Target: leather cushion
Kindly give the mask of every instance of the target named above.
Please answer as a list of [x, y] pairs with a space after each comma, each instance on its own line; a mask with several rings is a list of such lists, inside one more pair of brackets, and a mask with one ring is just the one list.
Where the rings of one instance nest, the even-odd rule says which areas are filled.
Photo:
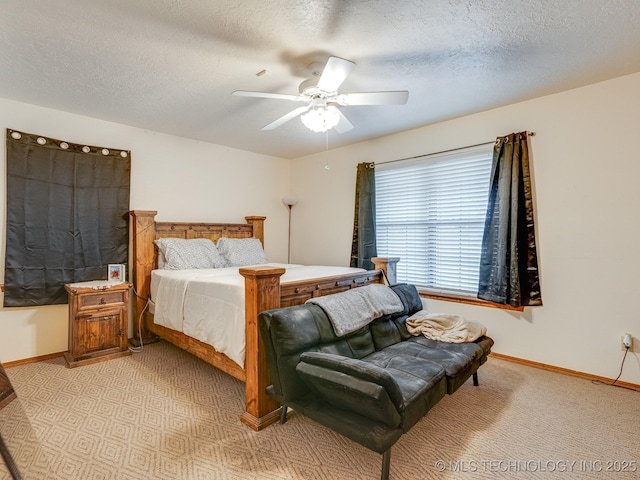
[[483, 357], [486, 357], [490, 352], [494, 342], [490, 337], [484, 336], [474, 342], [456, 343], [450, 343], [431, 340], [421, 335], [419, 336], [412, 336], [409, 341], [423, 346], [429, 349], [446, 351], [460, 353], [471, 357], [475, 360], [479, 360]]
[[405, 326], [405, 322], [407, 318], [423, 308], [422, 301], [415, 286], [406, 284], [399, 284], [391, 287], [401, 300], [405, 308], [403, 312], [393, 315], [385, 316], [375, 320], [370, 324], [370, 328], [373, 340], [376, 350], [381, 350], [389, 346], [408, 339], [412, 337]]
[[403, 397], [403, 404], [399, 410], [403, 415], [402, 427], [405, 432], [424, 416], [446, 393], [446, 379], [443, 367], [431, 361], [425, 359], [399, 354], [385, 350], [373, 353], [361, 360], [378, 366], [388, 371], [398, 385]]
[[384, 387], [373, 382], [354, 377], [332, 369], [314, 365], [301, 361], [297, 366], [297, 372], [310, 389], [326, 402], [340, 409], [355, 412], [381, 423], [391, 428], [395, 428], [400, 425], [401, 417]]
[[405, 315], [409, 316], [423, 309], [422, 301], [416, 288], [414, 285], [406, 284], [398, 284], [391, 287], [400, 298], [405, 306]]
[[435, 349], [426, 347], [417, 342], [404, 342], [387, 347], [386, 351], [404, 355], [426, 359], [435, 362], [443, 367], [448, 377], [455, 377], [467, 374], [475, 358], [474, 356], [462, 351], [455, 351], [443, 349]]
[[315, 350], [321, 346], [334, 349], [334, 353], [356, 358], [370, 354], [374, 348], [368, 327], [364, 327], [348, 335], [337, 337], [334, 332], [330, 321], [322, 309], [316, 305], [310, 304], [296, 306], [263, 312], [259, 315], [268, 317], [269, 321], [268, 332], [272, 339], [273, 348], [278, 356], [289, 355], [309, 350]]

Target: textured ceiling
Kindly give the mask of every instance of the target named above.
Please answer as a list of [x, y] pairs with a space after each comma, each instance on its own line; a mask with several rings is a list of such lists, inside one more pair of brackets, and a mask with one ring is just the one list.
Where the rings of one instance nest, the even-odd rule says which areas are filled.
[[341, 110], [356, 127], [345, 134], [329, 133], [330, 147], [344, 145], [640, 71], [640, 1], [632, 0], [264, 0], [3, 0], [0, 15], [0, 97], [269, 155], [291, 158], [325, 149], [325, 134], [311, 133], [297, 118], [270, 132], [261, 128], [299, 105], [288, 101], [230, 96], [237, 89], [297, 94], [299, 84], [309, 76], [306, 66], [334, 54], [357, 64], [340, 89], [341, 93], [386, 90], [410, 90], [409, 102], [403, 106], [347, 106]]

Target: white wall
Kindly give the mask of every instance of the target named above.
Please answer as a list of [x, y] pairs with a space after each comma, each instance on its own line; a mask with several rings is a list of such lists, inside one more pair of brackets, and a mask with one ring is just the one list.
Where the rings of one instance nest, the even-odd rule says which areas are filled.
[[[0, 99], [0, 128], [9, 128], [77, 143], [132, 150], [131, 189], [131, 209], [158, 210], [157, 219], [163, 221], [211, 221], [243, 223], [245, 215], [265, 215], [265, 250], [269, 260], [285, 262], [287, 257], [287, 208], [281, 202], [281, 197], [289, 193], [291, 161], [247, 152], [98, 120], [31, 105]], [[0, 361], [5, 362], [67, 351], [68, 309], [65, 305], [31, 308], [0, 308]], [[4, 266], [5, 236], [5, 180], [0, 185], [2, 224], [0, 264]], [[6, 150], [3, 132], [0, 178], [5, 178]]]
[[637, 300], [640, 292], [640, 249], [637, 245], [640, 234], [640, 151], [637, 144], [640, 133], [640, 73], [581, 88], [331, 151], [329, 172], [324, 170], [325, 153], [298, 159], [292, 165], [293, 192], [300, 200], [293, 210], [292, 262], [346, 265], [349, 260], [353, 217], [356, 164], [365, 161], [386, 161], [489, 141], [500, 135], [526, 130], [537, 132], [531, 140], [538, 243], [543, 306], [519, 313], [449, 302], [426, 301], [427, 307], [432, 311], [459, 313], [484, 323], [495, 340], [495, 352], [609, 378], [617, 377], [623, 354], [620, 348], [620, 336], [627, 331], [635, 337], [635, 353], [628, 355], [621, 380], [640, 384], [640, 311]]

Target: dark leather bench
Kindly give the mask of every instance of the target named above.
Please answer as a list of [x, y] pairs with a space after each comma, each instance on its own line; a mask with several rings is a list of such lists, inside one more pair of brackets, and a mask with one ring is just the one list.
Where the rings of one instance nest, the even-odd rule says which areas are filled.
[[344, 336], [337, 336], [325, 311], [316, 304], [308, 304], [266, 311], [259, 314], [259, 326], [267, 357], [272, 383], [267, 389], [268, 393], [283, 405], [281, 423], [286, 420], [288, 407], [383, 455], [382, 478], [387, 479], [389, 475], [391, 446], [414, 425], [446, 394], [452, 394], [471, 377], [478, 385], [477, 370], [485, 362], [494, 341], [485, 335], [470, 343], [444, 343], [410, 335], [405, 325], [406, 319], [424, 307], [415, 287], [411, 285], [390, 286], [402, 301], [403, 311], [377, 318], [365, 326]]

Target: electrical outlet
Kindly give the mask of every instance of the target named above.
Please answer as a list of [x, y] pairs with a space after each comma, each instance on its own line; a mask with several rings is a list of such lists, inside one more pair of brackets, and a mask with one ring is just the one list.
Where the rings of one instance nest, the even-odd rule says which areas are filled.
[[629, 351], [633, 351], [633, 338], [631, 334], [625, 333], [621, 338], [621, 350], [625, 352], [628, 348]]

